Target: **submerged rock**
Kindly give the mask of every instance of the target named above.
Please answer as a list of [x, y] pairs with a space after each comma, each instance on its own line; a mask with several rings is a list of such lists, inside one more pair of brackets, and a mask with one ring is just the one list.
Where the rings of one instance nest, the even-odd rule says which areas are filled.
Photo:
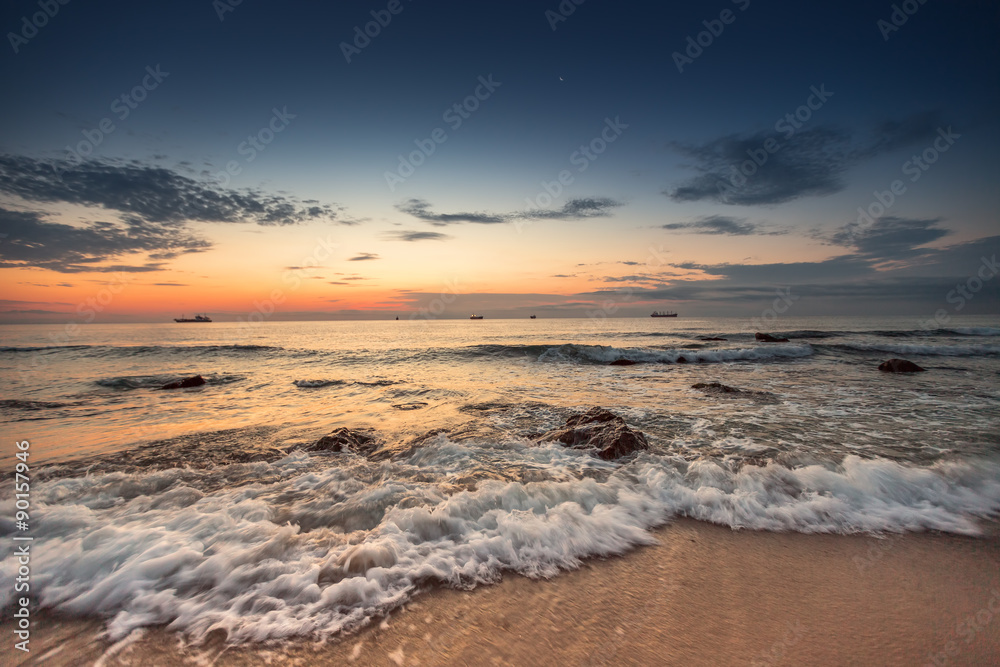
[[429, 405], [425, 402], [409, 402], [411, 403], [394, 404], [391, 406], [395, 409], [406, 411], [420, 409]]
[[612, 366], [628, 366], [635, 365], [639, 362], [627, 359], [618, 359], [609, 363]]
[[725, 385], [716, 381], [705, 383], [695, 383], [691, 388], [703, 391], [707, 393], [743, 393], [744, 390]]
[[704, 337], [699, 337], [698, 340], [705, 341], [727, 341], [728, 339], [720, 337], [710, 337], [702, 336]]
[[752, 390], [746, 390], [729, 386], [716, 381], [705, 383], [695, 383], [692, 388], [703, 392], [710, 395], [724, 395], [736, 398], [747, 398], [752, 399], [761, 403], [774, 403], [778, 400], [776, 396], [768, 392]]
[[307, 451], [330, 451], [335, 452], [352, 451], [364, 455], [368, 455], [378, 448], [380, 443], [377, 437], [372, 433], [344, 428], [339, 428], [331, 433], [321, 438], [312, 446], [307, 448]]
[[571, 416], [563, 428], [545, 434], [538, 440], [542, 442], [557, 441], [569, 447], [577, 449], [593, 449], [595, 456], [607, 460], [612, 460], [642, 450], [649, 449], [648, 441], [642, 432], [631, 429], [621, 417], [601, 408], [594, 407], [582, 414]]
[[198, 375], [186, 378], [163, 385], [160, 389], [166, 390], [170, 389], [187, 388], [205, 385], [206, 381], [202, 376]]
[[927, 369], [920, 367], [914, 363], [907, 360], [893, 358], [881, 363], [878, 368], [882, 372], [904, 373], [923, 372]]
[[754, 334], [757, 341], [768, 342], [789, 342], [789, 339], [786, 338], [776, 337], [770, 334], [758, 332]]

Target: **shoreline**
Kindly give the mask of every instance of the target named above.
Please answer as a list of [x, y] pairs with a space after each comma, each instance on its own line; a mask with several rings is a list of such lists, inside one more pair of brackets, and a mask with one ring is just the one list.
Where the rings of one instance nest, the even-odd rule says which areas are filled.
[[[743, 531], [682, 518], [652, 532], [659, 543], [612, 558], [587, 560], [579, 568], [547, 581], [506, 574], [500, 583], [467, 591], [437, 588], [417, 594], [410, 603], [352, 635], [324, 643], [301, 639], [227, 648], [220, 632], [203, 645], [182, 650], [177, 635], [154, 627], [108, 651], [111, 643], [97, 637], [102, 624], [97, 620], [36, 613], [30, 656], [12, 655], [15, 664], [78, 665], [154, 665], [195, 664], [236, 665], [373, 664], [377, 665], [526, 664], [538, 661], [539, 651], [562, 664], [939, 664], [987, 664], [1000, 653], [1000, 531], [995, 523], [981, 522], [986, 535], [978, 538], [922, 533], [884, 536], [778, 533]], [[11, 623], [2, 623], [4, 635], [11, 636]]]

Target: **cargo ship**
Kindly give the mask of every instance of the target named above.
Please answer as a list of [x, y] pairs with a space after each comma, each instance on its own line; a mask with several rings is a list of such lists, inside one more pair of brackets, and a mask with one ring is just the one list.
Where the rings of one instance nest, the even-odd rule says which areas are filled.
[[654, 311], [651, 315], [651, 317], [677, 317], [677, 313], [673, 311]]
[[174, 321], [178, 323], [205, 322], [212, 322], [211, 318], [206, 315], [199, 314], [192, 318], [186, 318], [182, 316], [181, 318], [174, 318]]

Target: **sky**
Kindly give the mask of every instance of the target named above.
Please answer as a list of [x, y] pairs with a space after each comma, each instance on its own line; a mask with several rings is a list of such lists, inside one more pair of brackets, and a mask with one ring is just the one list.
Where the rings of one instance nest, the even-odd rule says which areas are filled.
[[684, 316], [753, 316], [783, 296], [793, 315], [997, 314], [1000, 182], [1000, 4], [977, 0], [809, 3], [744, 0], [660, 4], [588, 0], [425, 3], [411, 0], [329, 3], [208, 0], [156, 3], [39, 0], [3, 3], [0, 123], [0, 323], [161, 321], [202, 311], [218, 321], [488, 317], [621, 317], [672, 309]]

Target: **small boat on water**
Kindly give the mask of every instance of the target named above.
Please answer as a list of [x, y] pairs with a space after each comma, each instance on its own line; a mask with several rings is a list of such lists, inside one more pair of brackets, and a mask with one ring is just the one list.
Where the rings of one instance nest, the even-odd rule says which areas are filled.
[[530, 319], [536, 319], [536, 315], [532, 315], [534, 314], [530, 315]]
[[178, 323], [208, 322], [212, 322], [211, 318], [206, 315], [202, 314], [196, 314], [194, 318], [186, 318], [182, 316], [181, 318], [174, 318], [174, 321]]
[[484, 316], [482, 315], [478, 315], [472, 314], [469, 319], [472, 320], [482, 320]]
[[677, 313], [673, 311], [654, 311], [651, 315], [651, 317], [677, 317]]

